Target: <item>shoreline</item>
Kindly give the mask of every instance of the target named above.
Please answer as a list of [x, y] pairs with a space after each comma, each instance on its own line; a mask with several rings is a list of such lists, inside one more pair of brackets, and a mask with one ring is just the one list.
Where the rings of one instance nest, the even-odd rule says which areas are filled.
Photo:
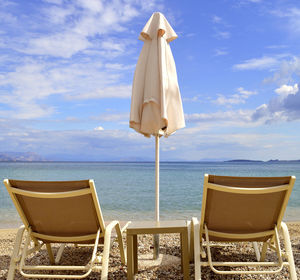
[[[12, 226], [13, 227], [2, 227], [0, 223], [0, 234], [3, 231], [14, 231], [18, 230], [18, 229], [22, 224], [21, 222], [18, 227], [16, 224], [16, 227]], [[287, 221], [283, 220], [283, 222], [284, 222], [288, 225], [294, 225], [292, 224], [299, 225], [300, 227], [300, 219], [299, 221], [297, 220], [289, 220]], [[126, 221], [119, 221], [122, 223], [126, 223]], [[169, 219], [172, 220], [177, 220], [175, 219]], [[135, 218], [134, 221], [137, 221]], [[149, 220], [151, 220], [150, 218]]]
[[[184, 279], [181, 273], [180, 256], [180, 238], [178, 234], [164, 234], [160, 236], [160, 252], [168, 257], [166, 262], [158, 266], [144, 266], [143, 261], [139, 262], [139, 270], [138, 279]], [[5, 280], [7, 275], [10, 261], [10, 256], [12, 252], [17, 230], [17, 228], [8, 228], [4, 229], [0, 229], [0, 280]], [[118, 279], [123, 280], [127, 279], [127, 267], [121, 265], [119, 251], [117, 243], [113, 242], [110, 255], [109, 272], [109, 279]], [[218, 258], [226, 255], [230, 251], [232, 255], [242, 257], [241, 261], [250, 260], [252, 257], [255, 262], [255, 255], [253, 250], [252, 243], [243, 243], [224, 248], [220, 251], [213, 252], [213, 258]], [[298, 279], [300, 279], [300, 221], [290, 221], [285, 223], [287, 224], [289, 231]], [[77, 249], [72, 245], [68, 244], [62, 259], [62, 264], [70, 265], [74, 261], [88, 261], [91, 252], [83, 248]], [[153, 243], [151, 235], [139, 235], [138, 240], [139, 260], [142, 260], [144, 256], [151, 256], [152, 252], [151, 247]], [[43, 249], [39, 254], [39, 258], [35, 257], [29, 260], [32, 265], [42, 260], [48, 265], [48, 259], [47, 250]], [[213, 273], [208, 267], [202, 269], [202, 279], [225, 279]], [[280, 273], [268, 275], [268, 279], [289, 279], [289, 272], [286, 267]], [[236, 279], [261, 279], [261, 275], [257, 274], [250, 277], [241, 276]], [[190, 272], [191, 280], [194, 279], [194, 266], [191, 262], [190, 267]], [[86, 279], [94, 279], [99, 277], [99, 273], [92, 273]], [[15, 276], [15, 280], [25, 279], [17, 272]], [[274, 259], [274, 254], [269, 251], [266, 258]], [[54, 245], [54, 254], [57, 250], [58, 246]]]

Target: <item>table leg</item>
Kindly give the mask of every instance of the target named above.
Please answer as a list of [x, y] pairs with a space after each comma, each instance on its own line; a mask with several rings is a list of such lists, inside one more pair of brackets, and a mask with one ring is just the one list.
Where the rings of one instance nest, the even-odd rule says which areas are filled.
[[133, 254], [134, 266], [133, 264], [134, 270], [134, 274], [137, 274], [138, 272], [138, 248], [137, 239], [137, 235], [133, 235]]
[[190, 263], [193, 262], [194, 262], [194, 227], [191, 221], [187, 221], [188, 232], [189, 248], [189, 259]]
[[134, 264], [133, 247], [133, 236], [127, 234], [127, 279], [129, 280], [133, 280], [134, 278]]
[[182, 245], [182, 254], [183, 270], [184, 280], [186, 280], [190, 279], [189, 274], [189, 254], [188, 234], [188, 230], [187, 228], [181, 233]]
[[181, 255], [181, 271], [183, 274], [183, 263], [184, 265], [183, 260], [183, 233], [180, 233], [180, 241]]

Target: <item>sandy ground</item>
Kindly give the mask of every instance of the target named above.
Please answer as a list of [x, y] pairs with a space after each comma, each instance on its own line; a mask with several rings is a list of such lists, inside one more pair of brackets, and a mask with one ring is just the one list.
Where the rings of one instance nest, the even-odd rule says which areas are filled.
[[[179, 235], [175, 234], [166, 234], [160, 236], [160, 251], [163, 255], [160, 261], [160, 266], [150, 261], [151, 253], [152, 237], [149, 235], [143, 235], [139, 236], [139, 272], [136, 279], [183, 279], [181, 272], [180, 259], [180, 242]], [[255, 261], [255, 256], [251, 244], [246, 243], [242, 243], [238, 245], [234, 245], [224, 248], [214, 248], [213, 254], [213, 258], [226, 261], [235, 260], [250, 260]], [[15, 229], [0, 230], [0, 280], [6, 279], [12, 251], [17, 230]], [[71, 244], [66, 247], [60, 264], [68, 265], [77, 264], [86, 264], [90, 256], [91, 252], [91, 248], [76, 248]], [[209, 268], [202, 268], [202, 279], [289, 279], [289, 272], [286, 267], [278, 274], [269, 275], [243, 276], [218, 276], [212, 272]], [[127, 267], [121, 265], [118, 247], [116, 242], [114, 242], [111, 251], [109, 269], [109, 279], [127, 279], [126, 271]], [[300, 223], [288, 223], [295, 261], [298, 279], [300, 279]], [[44, 247], [41, 252], [28, 259], [28, 263], [33, 264], [49, 264], [47, 252]], [[87, 279], [99, 279], [99, 273], [92, 273]], [[194, 266], [191, 262], [190, 269], [191, 280], [194, 279]], [[270, 251], [267, 256], [267, 260], [273, 260], [275, 255]], [[24, 279], [17, 271], [14, 279]], [[58, 249], [55, 247], [54, 252]]]

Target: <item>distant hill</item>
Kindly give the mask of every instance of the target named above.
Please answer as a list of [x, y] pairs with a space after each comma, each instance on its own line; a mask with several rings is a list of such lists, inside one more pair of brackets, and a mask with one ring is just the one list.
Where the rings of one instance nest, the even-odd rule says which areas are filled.
[[44, 159], [42, 157], [35, 153], [31, 152], [5, 152], [1, 153], [0, 151], [0, 162], [21, 162], [26, 161], [24, 162], [39, 161], [44, 161]]
[[264, 162], [260, 160], [254, 160], [240, 159], [235, 159], [233, 160], [228, 160], [223, 162], [234, 162], [239, 163], [246, 162], [244, 163], [250, 162], [254, 162], [255, 163], [260, 162]]
[[275, 159], [277, 160], [272, 160], [266, 161], [272, 163], [272, 162], [276, 163], [277, 162], [291, 162], [291, 163], [295, 162], [299, 162], [300, 164], [300, 160], [281, 160]]
[[257, 163], [261, 162], [274, 163], [283, 163], [288, 162], [286, 163], [290, 162], [292, 163], [299, 162], [300, 164], [300, 160], [277, 160], [279, 159], [273, 160], [264, 161], [260, 160], [255, 160], [239, 159], [236, 159], [232, 160], [223, 161], [225, 162], [242, 163], [244, 162], [245, 163]]

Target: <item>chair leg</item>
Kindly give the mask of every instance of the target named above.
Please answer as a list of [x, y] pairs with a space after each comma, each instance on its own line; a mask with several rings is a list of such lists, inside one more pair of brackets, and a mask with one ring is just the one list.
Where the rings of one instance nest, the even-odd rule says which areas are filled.
[[293, 280], [297, 280], [294, 258], [293, 256], [291, 244], [290, 237], [287, 226], [284, 222], [281, 222], [281, 227], [283, 232], [285, 248], [287, 254], [290, 271], [290, 278]]
[[[65, 243], [63, 243], [59, 248], [58, 252], [57, 252], [55, 260], [55, 264], [58, 264], [59, 263], [63, 253], [65, 247]], [[76, 244], [77, 246], [76, 248], [79, 246]]]
[[122, 236], [120, 225], [119, 223], [118, 223], [115, 228], [116, 230], [118, 241], [119, 247], [121, 258], [121, 263], [124, 265], [126, 265], [126, 254], [124, 249], [124, 245], [123, 241]]
[[50, 263], [52, 265], [56, 264], [55, 263], [54, 256], [51, 248], [51, 244], [50, 243], [46, 243], [46, 247], [48, 252]]
[[265, 261], [266, 253], [268, 247], [268, 243], [266, 242], [264, 242], [263, 245], [261, 254], [260, 259], [261, 262]]
[[21, 246], [22, 238], [24, 233], [25, 227], [23, 224], [18, 230], [15, 241], [13, 252], [11, 256], [11, 259], [8, 273], [7, 280], [14, 280], [15, 272], [15, 271], [17, 267], [17, 263], [20, 261], [16, 259], [20, 258], [19, 257], [19, 253]]
[[108, 270], [109, 262], [110, 244], [111, 242], [110, 238], [110, 234], [107, 238], [107, 236], [105, 236], [104, 241], [103, 256], [102, 261], [102, 265], [101, 280], [107, 280], [108, 278]]
[[258, 261], [260, 261], [260, 252], [258, 247], [258, 243], [257, 242], [253, 242], [253, 245], [257, 260]]

